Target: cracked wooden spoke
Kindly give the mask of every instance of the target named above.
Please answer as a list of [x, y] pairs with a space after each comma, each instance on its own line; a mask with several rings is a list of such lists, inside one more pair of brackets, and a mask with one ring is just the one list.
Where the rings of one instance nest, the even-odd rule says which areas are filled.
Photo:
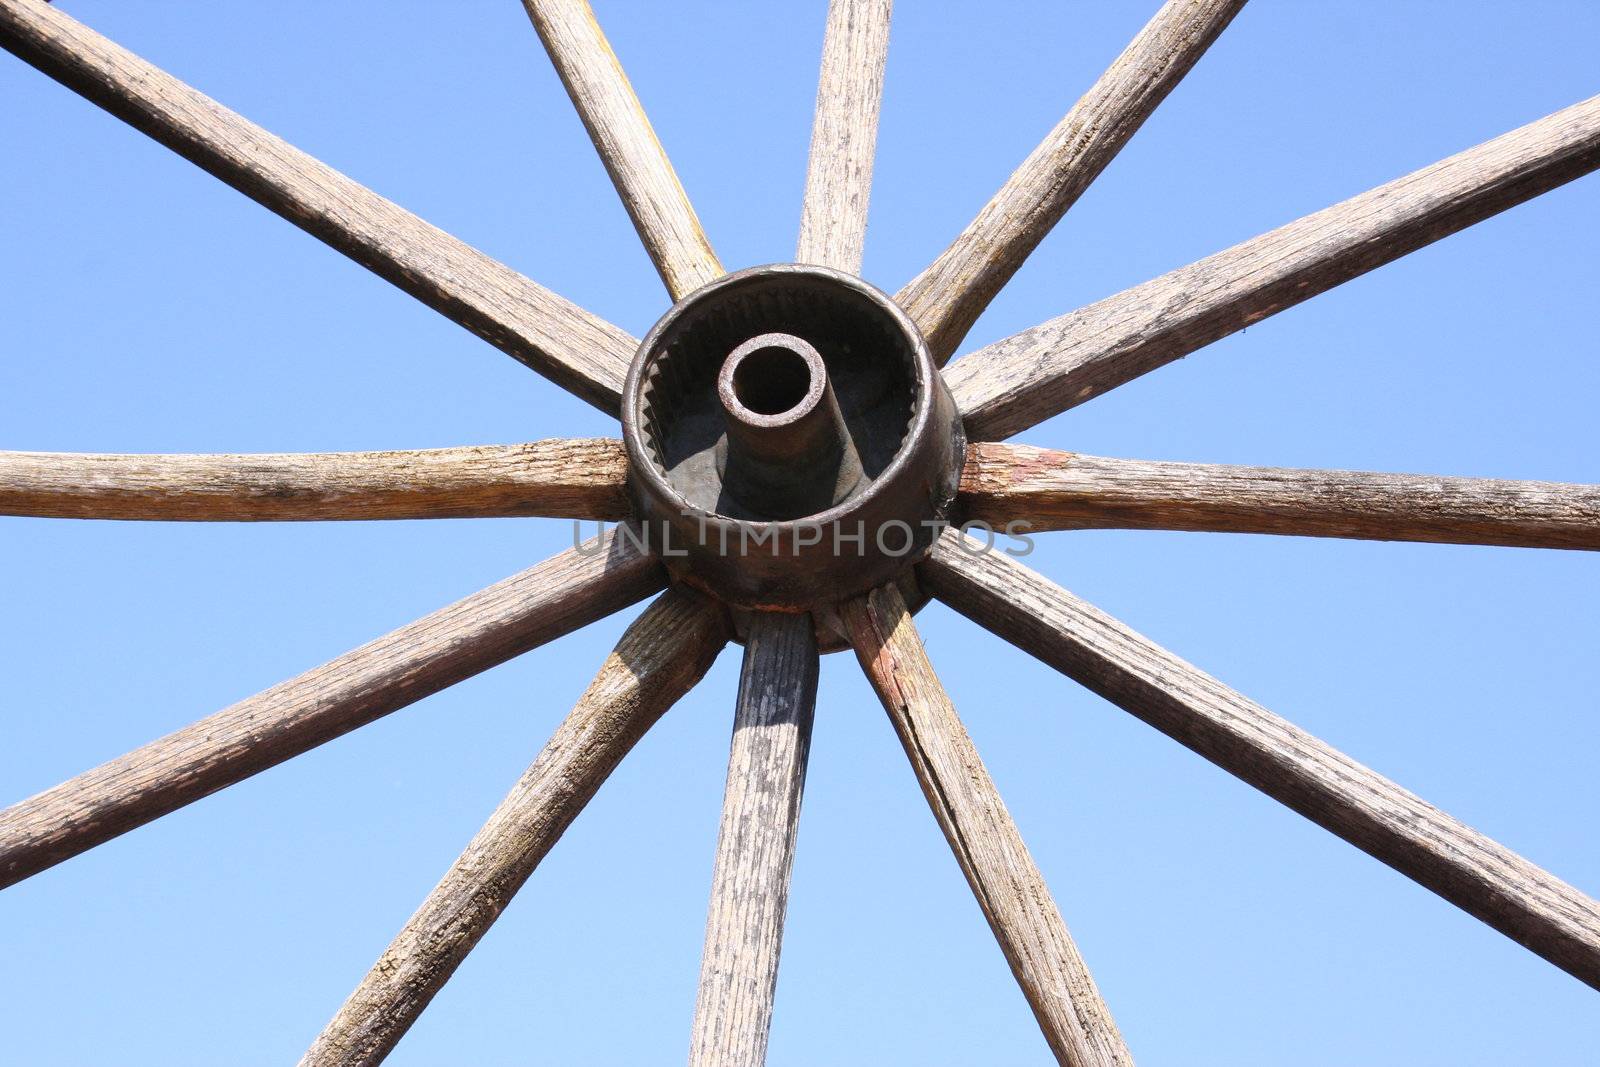
[[1106, 71], [1012, 175], [978, 215], [941, 255], [895, 297], [920, 327], [939, 363], [947, 361], [978, 317], [1047, 234], [1204, 53], [1243, 6], [1245, 0], [1168, 0]]
[[1077, 1065], [1126, 1064], [1132, 1060], [1029, 852], [930, 663], [900, 592], [892, 584], [842, 606], [841, 615], [857, 656], [890, 717], [926, 797], [1054, 1053], [1062, 1063]]
[[982, 520], [998, 530], [1017, 520], [1033, 531], [1106, 528], [1234, 532], [1571, 549], [1600, 549], [1600, 486], [1559, 483], [1330, 470], [1311, 470], [1132, 460], [989, 442], [969, 445], [957, 508], [963, 520]]
[[918, 573], [927, 588], [947, 604], [1215, 763], [1498, 930], [1589, 985], [1600, 988], [1600, 903], [1237, 693], [1020, 564], [997, 553], [973, 555], [954, 532], [946, 532]]
[[609, 439], [549, 440], [534, 443], [421, 450], [310, 454], [97, 454], [0, 452], [0, 514], [61, 518], [199, 521], [269, 521], [531, 516], [616, 520], [630, 515], [625, 489], [626, 459], [621, 441]]
[[648, 252], [674, 301], [725, 273], [703, 231], [700, 222], [635, 93], [598, 24], [587, 0], [522, 0], [525, 7], [614, 184]]
[[1594, 97], [1423, 169], [1141, 285], [978, 350], [950, 365], [945, 375], [974, 440], [999, 440], [1192, 352], [1257, 321], [1600, 167], [1600, 97]]
[[758, 613], [751, 617], [742, 666], [689, 1060], [692, 1067], [757, 1067], [765, 1062], [800, 809], [816, 699], [819, 659], [810, 615]]
[[300, 151], [39, 0], [0, 0], [0, 44], [27, 62], [585, 400], [613, 415], [636, 342], [628, 335], [429, 224]]
[[656, 559], [613, 532], [603, 541], [563, 553], [307, 672], [0, 812], [0, 886], [12, 884], [88, 849], [626, 606], [661, 588], [666, 578]]
[[893, 0], [831, 0], [828, 11], [796, 261], [825, 266], [859, 275], [865, 236]]
[[680, 587], [665, 592], [630, 625], [577, 705], [301, 1060], [302, 1067], [377, 1063], [383, 1059], [420, 1015], [622, 759], [651, 726], [703, 676], [727, 640], [725, 610], [716, 602]]

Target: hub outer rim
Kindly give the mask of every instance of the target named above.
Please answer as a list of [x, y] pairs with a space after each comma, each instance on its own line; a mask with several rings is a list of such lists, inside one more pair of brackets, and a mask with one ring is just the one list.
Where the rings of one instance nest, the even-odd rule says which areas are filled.
[[[901, 577], [928, 553], [939, 530], [923, 523], [946, 523], [957, 494], [966, 440], [957, 409], [925, 341], [909, 316], [885, 293], [856, 276], [827, 267], [787, 263], [754, 267], [728, 274], [687, 295], [664, 314], [642, 340], [629, 369], [622, 395], [623, 436], [629, 463], [628, 486], [651, 550], [658, 554], [673, 576], [739, 609], [790, 612], [818, 611]], [[645, 438], [643, 384], [662, 338], [705, 301], [743, 287], [755, 288], [786, 279], [821, 281], [866, 298], [903, 336], [910, 349], [913, 413], [901, 445], [888, 466], [858, 495], [824, 511], [797, 519], [765, 521], [735, 519], [691, 505], [666, 479]], [[909, 526], [913, 537], [904, 553], [880, 552], [875, 533], [896, 520]], [[859, 521], [866, 533], [863, 555], [833, 553], [833, 534], [852, 539]], [[753, 534], [760, 536], [760, 552], [741, 556], [720, 553], [720, 544], [736, 545]], [[824, 533], [819, 543], [797, 543], [800, 530]]]

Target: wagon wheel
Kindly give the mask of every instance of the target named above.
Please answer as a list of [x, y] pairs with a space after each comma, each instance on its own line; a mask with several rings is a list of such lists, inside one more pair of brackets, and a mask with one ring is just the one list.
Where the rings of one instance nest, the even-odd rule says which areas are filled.
[[1022, 565], [945, 524], [1222, 531], [1574, 549], [1600, 549], [1600, 486], [1105, 459], [1002, 443], [1014, 434], [1283, 309], [1600, 166], [1600, 97], [1588, 100], [1344, 202], [943, 365], [999, 289], [1240, 9], [1244, 0], [1169, 0], [944, 253], [891, 299], [858, 280], [891, 0], [831, 0], [796, 263], [725, 274], [624, 75], [583, 0], [524, 0], [529, 14], [675, 303], [642, 343], [332, 171], [38, 0], [0, 0], [0, 41], [12, 52], [621, 421], [625, 438], [393, 453], [138, 456], [0, 453], [0, 511], [10, 515], [195, 521], [555, 515], [622, 522], [611, 532], [0, 813], [0, 884], [10, 884], [665, 588], [625, 633], [570, 716], [308, 1051], [303, 1063], [377, 1062], [391, 1050], [634, 742], [700, 678], [730, 638], [745, 646], [690, 1060], [752, 1064], [764, 1058], [821, 652], [851, 646], [889, 715], [928, 801], [1053, 1051], [1066, 1064], [1130, 1061], [1111, 1016], [924, 651], [911, 615], [931, 595], [1591, 985], [1600, 988], [1600, 904], [1189, 665]]

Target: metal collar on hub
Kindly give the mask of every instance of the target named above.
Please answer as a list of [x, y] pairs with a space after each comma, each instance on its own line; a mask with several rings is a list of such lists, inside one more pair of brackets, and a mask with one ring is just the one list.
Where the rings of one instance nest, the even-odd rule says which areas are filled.
[[885, 294], [852, 276], [826, 268], [786, 264], [752, 268], [726, 276], [689, 295], [669, 310], [642, 341], [624, 387], [622, 418], [630, 466], [630, 486], [652, 546], [676, 575], [738, 607], [795, 611], [829, 605], [896, 578], [927, 551], [956, 494], [965, 440], [953, 401], [915, 325]]

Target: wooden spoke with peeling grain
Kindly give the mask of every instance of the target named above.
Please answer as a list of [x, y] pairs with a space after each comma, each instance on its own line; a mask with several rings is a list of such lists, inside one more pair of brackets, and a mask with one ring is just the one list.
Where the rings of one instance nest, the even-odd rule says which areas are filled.
[[302, 1058], [303, 1067], [374, 1063], [380, 1061], [413, 1024], [614, 769], [650, 727], [703, 676], [727, 640], [725, 613], [719, 604], [695, 593], [675, 588], [663, 594], [630, 625], [583, 696], [534, 761]]
[[947, 377], [974, 440], [1001, 440], [1275, 313], [1600, 167], [1600, 97], [1594, 97], [1423, 169], [1148, 282], [975, 351], [949, 366]]
[[929, 661], [899, 590], [892, 584], [843, 606], [842, 618], [859, 661], [892, 722], [924, 794], [1053, 1051], [1063, 1063], [1075, 1065], [1127, 1064], [1132, 1062], [1111, 1015], [1068, 932], [1045, 883]]
[[1245, 0], [1167, 0], [1145, 27], [990, 200], [974, 220], [931, 265], [899, 291], [896, 299], [919, 325], [940, 364], [949, 359], [974, 322], [1042, 240], [1198, 60], [1243, 6]]
[[0, 452], [0, 515], [128, 520], [251, 521], [391, 519], [540, 516], [619, 521], [630, 514], [625, 492], [626, 460], [620, 440], [546, 440], [529, 444], [398, 451], [312, 454], [134, 455]]
[[831, 0], [828, 12], [796, 262], [817, 264], [853, 273], [860, 273], [888, 43], [892, 0]]
[[1547, 548], [1600, 549], [1600, 486], [1544, 482], [1329, 470], [1309, 470], [1133, 460], [1095, 456], [987, 441], [970, 446], [962, 476], [958, 515], [1002, 531], [1014, 522], [1030, 531], [1107, 528], [1231, 532]]
[[665, 581], [659, 562], [624, 538], [611, 535], [589, 553], [571, 550], [375, 640], [340, 657], [0, 812], [0, 887], [15, 882], [606, 615], [655, 592]]
[[525, 7], [646, 248], [674, 301], [723, 274], [723, 269], [703, 231], [698, 218], [639, 101], [586, 0], [523, 0]]
[[615, 413], [624, 375], [636, 344], [631, 337], [347, 178], [39, 0], [0, 0], [0, 46], [6, 49], [438, 311], [602, 410]]
[[918, 574], [940, 600], [1245, 781], [1453, 903], [1593, 987], [1600, 988], [1600, 903], [1251, 701], [1001, 553], [973, 555], [954, 531], [946, 532]]
[[810, 615], [758, 613], [750, 617], [738, 694], [689, 1060], [696, 1067], [741, 1067], [765, 1062], [816, 697], [819, 661]]

